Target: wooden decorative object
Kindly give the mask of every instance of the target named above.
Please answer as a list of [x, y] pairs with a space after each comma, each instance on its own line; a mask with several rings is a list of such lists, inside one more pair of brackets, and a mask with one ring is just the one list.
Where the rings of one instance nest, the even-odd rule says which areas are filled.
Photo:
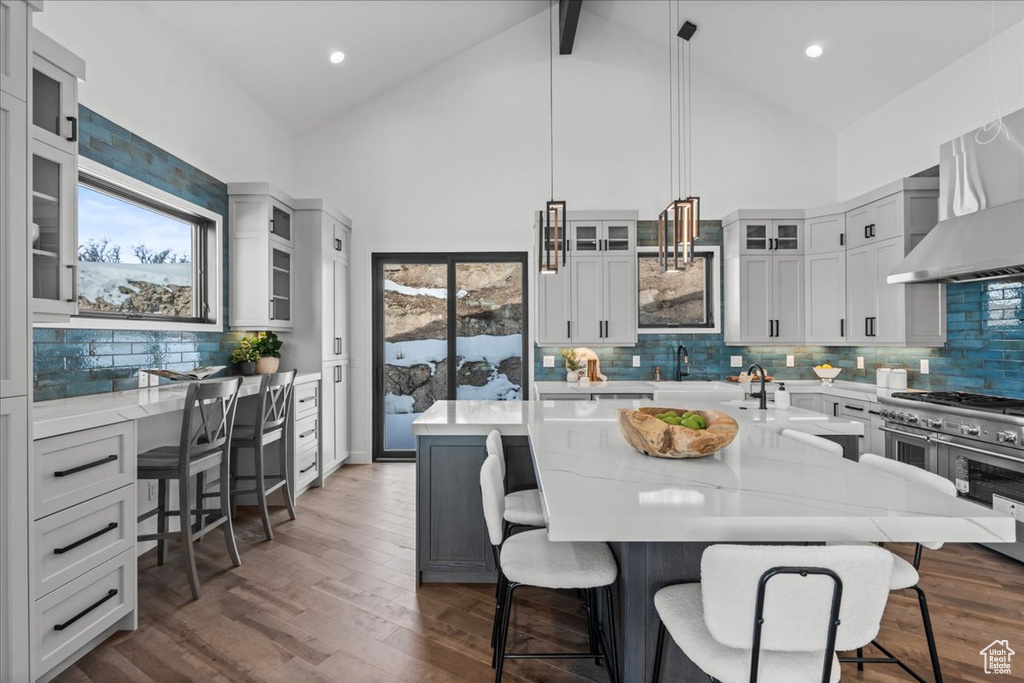
[[[652, 456], [677, 459], [705, 457], [729, 445], [738, 433], [739, 425], [730, 415], [716, 411], [679, 408], [644, 407], [637, 409], [619, 409], [618, 419], [620, 430], [626, 441], [639, 452]], [[672, 410], [681, 415], [689, 411], [701, 415], [707, 423], [707, 429], [695, 430], [683, 426], [669, 425], [654, 416]]]

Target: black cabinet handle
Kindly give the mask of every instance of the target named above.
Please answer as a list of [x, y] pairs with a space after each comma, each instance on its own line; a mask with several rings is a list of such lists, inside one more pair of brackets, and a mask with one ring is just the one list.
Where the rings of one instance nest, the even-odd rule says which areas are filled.
[[275, 301], [272, 299], [270, 299], [269, 304], [269, 319], [273, 320], [275, 317]]
[[876, 331], [876, 322], [877, 318], [875, 317], [868, 318], [869, 324], [869, 332], [868, 336], [874, 337], [877, 336]]
[[571, 339], [571, 321], [567, 321], [567, 339]]
[[880, 411], [873, 410], [869, 410], [868, 413], [871, 415], [880, 415]]
[[297, 402], [301, 403], [305, 403], [316, 399], [312, 397], [310, 398], [301, 399]]
[[303, 474], [308, 471], [312, 469], [316, 466], [316, 462], [315, 457], [313, 461], [308, 467], [299, 470], [299, 474]]
[[767, 238], [766, 243], [767, 249], [772, 251], [773, 247], [773, 243], [771, 238]]
[[840, 246], [845, 246], [845, 233], [840, 233], [839, 238], [839, 242]]
[[840, 334], [841, 338], [846, 336], [845, 329], [845, 318], [841, 318], [840, 321]]
[[334, 249], [337, 251], [343, 251], [343, 244], [341, 240], [336, 238], [334, 240]]
[[60, 548], [55, 548], [53, 552], [58, 555], [64, 554], [80, 546], [105, 534], [116, 529], [118, 527], [118, 523], [112, 522], [105, 527], [75, 542]]
[[844, 404], [844, 408], [855, 411], [859, 412], [863, 412], [865, 409], [862, 407], [850, 405], [848, 404]]
[[316, 433], [316, 428], [309, 430], [299, 435], [299, 438], [305, 438], [311, 435]]
[[870, 319], [869, 317], [865, 317], [865, 321], [864, 332], [865, 336], [868, 337], [870, 336]]
[[66, 140], [73, 142], [78, 142], [78, 118], [74, 116], [67, 116], [66, 119], [71, 122], [72, 128], [71, 136], [67, 137]]
[[110, 589], [105, 596], [93, 604], [64, 623], [55, 625], [54, 630], [59, 632], [64, 630], [118, 594], [118, 589]]
[[118, 459], [118, 455], [113, 454], [104, 458], [65, 470], [59, 471], [55, 471], [53, 474], [54, 477], [63, 477], [77, 473], [115, 461]]

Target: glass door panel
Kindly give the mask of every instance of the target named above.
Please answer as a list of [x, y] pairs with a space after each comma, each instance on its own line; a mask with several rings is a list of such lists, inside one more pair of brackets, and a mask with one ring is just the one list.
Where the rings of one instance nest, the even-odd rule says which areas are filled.
[[62, 86], [60, 82], [37, 69], [33, 69], [33, 100], [32, 113], [33, 125], [54, 135], [61, 135], [62, 117], [61, 109], [62, 101], [61, 90]]
[[271, 251], [272, 261], [272, 319], [287, 321], [291, 319], [290, 311], [291, 301], [291, 253], [272, 247]]
[[598, 237], [599, 229], [597, 224], [591, 225], [574, 225], [573, 230], [573, 250], [577, 252], [594, 252], [598, 251]]
[[62, 201], [63, 193], [61, 164], [38, 154], [33, 154], [32, 224], [31, 229], [33, 264], [33, 298], [54, 301], [60, 301], [63, 272], [61, 260], [62, 244]]
[[462, 400], [522, 400], [523, 328], [523, 265], [517, 262], [460, 262], [455, 264], [456, 316], [456, 398]]
[[271, 214], [272, 212], [270, 230], [272, 234], [286, 241], [291, 241], [292, 230], [291, 223], [292, 216], [290, 212], [272, 203]]
[[627, 225], [606, 224], [606, 228], [607, 242], [606, 246], [608, 251], [628, 251], [630, 248], [630, 239], [629, 241], [630, 227]]
[[799, 249], [799, 225], [795, 224], [790, 224], [780, 223], [776, 225], [777, 240], [775, 248], [779, 250], [795, 250]]
[[745, 226], [745, 242], [747, 250], [756, 250], [760, 251], [767, 250], [768, 246], [768, 224], [751, 224]]
[[383, 311], [376, 311], [383, 314], [384, 410], [383, 451], [395, 455], [415, 450], [415, 439], [411, 430], [412, 422], [436, 402], [448, 398], [448, 300], [448, 269], [446, 263], [388, 263], [383, 265]]

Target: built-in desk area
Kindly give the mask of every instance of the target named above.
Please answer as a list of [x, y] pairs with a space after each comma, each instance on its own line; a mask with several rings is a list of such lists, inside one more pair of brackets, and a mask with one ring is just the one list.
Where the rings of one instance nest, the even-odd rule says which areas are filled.
[[[32, 636], [36, 670], [47, 680], [117, 631], [138, 627], [137, 583], [137, 557], [156, 543], [137, 544], [137, 535], [155, 531], [156, 517], [137, 525], [138, 515], [156, 506], [155, 486], [137, 486], [136, 454], [157, 446], [178, 444], [188, 383], [41, 402], [33, 406], [34, 439], [30, 462], [30, 575], [32, 579]], [[290, 434], [283, 442], [289, 453], [288, 477], [295, 496], [316, 484], [319, 476], [319, 421], [320, 373], [300, 373], [296, 379]], [[257, 376], [244, 378], [235, 422], [243, 422], [252, 414], [261, 379]], [[215, 479], [206, 486], [216, 487]]]

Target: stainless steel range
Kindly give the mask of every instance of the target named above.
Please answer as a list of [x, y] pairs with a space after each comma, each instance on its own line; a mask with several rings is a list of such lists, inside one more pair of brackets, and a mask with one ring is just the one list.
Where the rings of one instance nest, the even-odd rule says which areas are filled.
[[993, 544], [989, 547], [1024, 562], [1024, 400], [962, 392], [898, 392], [879, 398], [886, 437], [886, 456], [944, 476], [955, 483], [960, 497], [1016, 517], [1018, 542], [1011, 544]]

